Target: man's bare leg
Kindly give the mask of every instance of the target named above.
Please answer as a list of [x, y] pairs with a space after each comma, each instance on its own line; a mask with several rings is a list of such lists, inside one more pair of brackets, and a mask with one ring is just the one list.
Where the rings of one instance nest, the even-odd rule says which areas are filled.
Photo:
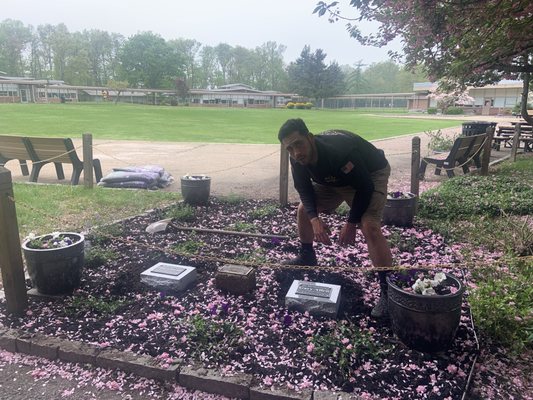
[[[381, 230], [381, 225], [374, 220], [362, 218], [361, 228], [367, 244], [370, 258], [375, 267], [392, 267], [392, 256], [389, 245]], [[379, 301], [372, 311], [371, 315], [375, 317], [384, 317], [388, 315], [387, 302], [387, 290], [386, 275], [387, 271], [380, 271], [378, 274], [381, 292]]]
[[292, 259], [283, 262], [288, 265], [317, 265], [316, 255], [313, 248], [313, 241], [314, 235], [311, 222], [302, 203], [300, 203], [297, 212], [297, 219], [298, 233], [301, 245], [298, 256]]

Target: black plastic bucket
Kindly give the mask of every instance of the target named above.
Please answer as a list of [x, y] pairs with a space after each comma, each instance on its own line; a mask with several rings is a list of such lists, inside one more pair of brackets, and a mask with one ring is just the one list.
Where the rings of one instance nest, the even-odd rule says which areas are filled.
[[463, 284], [451, 274], [446, 274], [446, 283], [457, 288], [456, 293], [444, 295], [423, 295], [405, 291], [397, 286], [387, 277], [388, 289], [388, 307], [393, 331], [404, 344], [413, 349], [425, 352], [436, 352], [445, 350], [451, 346], [455, 337], [460, 320], [461, 312], [462, 296], [465, 289]]
[[192, 205], [207, 205], [210, 193], [210, 189], [211, 177], [204, 175], [186, 175], [181, 178], [181, 192], [185, 203]]

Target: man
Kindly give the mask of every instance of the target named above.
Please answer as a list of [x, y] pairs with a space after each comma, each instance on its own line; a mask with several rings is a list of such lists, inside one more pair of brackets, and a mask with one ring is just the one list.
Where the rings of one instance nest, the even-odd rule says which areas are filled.
[[[350, 207], [348, 219], [340, 231], [339, 242], [342, 245], [354, 244], [358, 225], [367, 243], [370, 258], [374, 266], [385, 267], [392, 267], [392, 258], [389, 245], [381, 231], [381, 219], [387, 196], [387, 185], [390, 172], [390, 167], [382, 150], [378, 149], [369, 142], [351, 132], [340, 130], [327, 131], [317, 135], [310, 133], [304, 121], [300, 118], [287, 120], [280, 129], [278, 138], [289, 153], [294, 183], [301, 200], [297, 213], [298, 232], [301, 245], [298, 256], [284, 263], [292, 265], [318, 265], [313, 245], [314, 241], [331, 245], [330, 230], [320, 216], [320, 212], [333, 212], [344, 200]], [[377, 318], [388, 316], [386, 272], [378, 272], [381, 290], [379, 302], [372, 310], [371, 315]]]

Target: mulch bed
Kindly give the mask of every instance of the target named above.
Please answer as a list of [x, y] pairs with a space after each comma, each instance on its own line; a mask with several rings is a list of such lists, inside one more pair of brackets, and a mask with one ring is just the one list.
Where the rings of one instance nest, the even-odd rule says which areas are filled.
[[[230, 375], [240, 372], [253, 374], [256, 383], [264, 387], [279, 386], [300, 390], [309, 388], [355, 392], [364, 398], [433, 399], [461, 398], [476, 352], [476, 342], [467, 304], [464, 300], [461, 320], [456, 339], [448, 351], [435, 354], [422, 353], [406, 348], [392, 333], [389, 322], [370, 319], [370, 311], [379, 296], [379, 288], [374, 274], [357, 268], [369, 266], [368, 251], [360, 234], [355, 246], [316, 246], [320, 266], [354, 266], [340, 269], [298, 269], [261, 267], [267, 262], [278, 263], [296, 252], [298, 244], [296, 233], [296, 205], [280, 208], [268, 207], [268, 202], [248, 200], [236, 203], [212, 199], [207, 207], [196, 207], [194, 219], [187, 222], [188, 226], [232, 230], [241, 227], [254, 227], [256, 232], [292, 236], [289, 241], [224, 235], [192, 233], [169, 228], [166, 232], [151, 234], [145, 232], [146, 225], [165, 217], [164, 211], [160, 210], [124, 221], [106, 231], [110, 236], [95, 235], [90, 244], [116, 252], [116, 257], [100, 265], [87, 266], [84, 270], [81, 287], [73, 295], [60, 302], [31, 302], [27, 316], [18, 319], [5, 316], [5, 303], [1, 304], [0, 322], [8, 326], [156, 357], [164, 364], [201, 364]], [[391, 242], [396, 264], [439, 264], [459, 261], [459, 257], [441, 237], [422, 227], [406, 228], [385, 227], [384, 232]], [[284, 295], [295, 278], [342, 285], [342, 300], [337, 320], [285, 309]], [[140, 273], [160, 261], [193, 266], [198, 269], [198, 281], [183, 293], [162, 293], [140, 282]], [[214, 275], [218, 267], [224, 264], [202, 256], [254, 262], [260, 266], [257, 272], [257, 289], [247, 295], [237, 296], [221, 292], [214, 287]], [[326, 217], [334, 236], [338, 236], [345, 217], [334, 213]], [[180, 256], [187, 244], [197, 257]], [[461, 278], [460, 270], [450, 271]]]

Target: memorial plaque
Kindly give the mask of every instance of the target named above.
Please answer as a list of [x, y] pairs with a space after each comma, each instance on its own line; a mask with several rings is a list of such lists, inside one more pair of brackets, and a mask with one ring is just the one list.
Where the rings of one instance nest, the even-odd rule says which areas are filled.
[[227, 264], [219, 268], [215, 276], [215, 286], [219, 289], [238, 295], [242, 295], [251, 291], [256, 287], [256, 276], [254, 268], [241, 265]]
[[162, 264], [152, 269], [152, 272], [161, 274], [165, 275], [178, 276], [187, 270], [185, 268], [170, 264]]
[[196, 280], [197, 276], [196, 268], [188, 266], [159, 262], [141, 273], [141, 282], [162, 291], [180, 291], [184, 289]]
[[285, 304], [288, 309], [318, 315], [324, 315], [332, 317], [336, 317], [340, 303], [340, 296], [341, 286], [318, 282], [314, 282], [294, 280], [285, 297]]
[[332, 291], [332, 287], [320, 286], [316, 285], [316, 283], [310, 282], [300, 282], [297, 289], [295, 293], [298, 294], [329, 299], [331, 295]]

